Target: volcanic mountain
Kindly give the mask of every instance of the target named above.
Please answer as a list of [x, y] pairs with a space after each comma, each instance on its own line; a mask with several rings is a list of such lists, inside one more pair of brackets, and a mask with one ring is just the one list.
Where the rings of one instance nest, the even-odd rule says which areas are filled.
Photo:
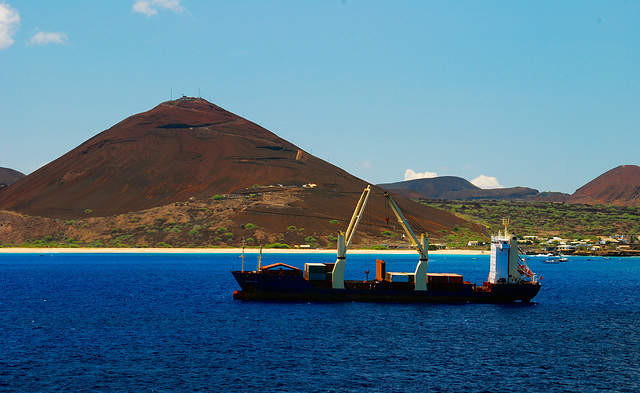
[[165, 205], [197, 196], [236, 193], [254, 185], [324, 183], [341, 183], [333, 178], [349, 176], [333, 166], [311, 156], [271, 132], [202, 99], [184, 97], [178, 100], [162, 103], [150, 111], [132, 116], [103, 132], [32, 174], [0, 197], [0, 207], [42, 216], [66, 218], [80, 216], [89, 208], [95, 216], [104, 216]]
[[570, 196], [569, 203], [579, 203], [593, 205], [599, 204], [606, 205], [635, 206], [640, 206], [640, 167], [636, 165], [621, 165], [601, 175], [583, 186]]
[[[228, 216], [228, 222], [252, 222], [273, 231], [294, 220], [308, 230], [315, 219], [319, 230], [333, 218], [348, 222], [356, 202], [366, 183], [335, 166], [315, 157], [260, 126], [199, 98], [184, 97], [177, 100], [165, 102], [146, 112], [134, 115], [97, 135], [61, 157], [0, 192], [0, 208], [43, 217], [71, 219], [112, 216], [191, 201], [207, 201], [216, 196], [264, 199], [255, 203], [225, 209], [238, 209], [236, 217]], [[398, 203], [428, 232], [446, 233], [455, 225], [470, 227], [476, 233], [483, 229], [448, 213], [425, 207], [406, 200]], [[376, 189], [369, 205], [379, 207], [381, 212], [374, 213], [376, 222], [384, 222], [389, 213], [384, 211], [384, 202], [381, 190]], [[202, 203], [203, 212], [215, 208]]]
[[13, 169], [0, 167], [0, 188], [2, 188], [12, 184], [26, 176], [22, 173]]

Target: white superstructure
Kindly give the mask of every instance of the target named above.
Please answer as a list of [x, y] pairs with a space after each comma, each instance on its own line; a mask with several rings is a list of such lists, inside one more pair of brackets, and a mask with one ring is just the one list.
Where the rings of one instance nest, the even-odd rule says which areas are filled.
[[521, 281], [526, 277], [536, 280], [535, 275], [529, 269], [524, 261], [520, 259], [518, 252], [518, 243], [516, 238], [508, 232], [508, 218], [503, 221], [505, 226], [504, 233], [499, 232], [497, 236], [491, 236], [491, 243], [490, 270], [488, 281], [493, 284], [502, 283], [517, 283]]

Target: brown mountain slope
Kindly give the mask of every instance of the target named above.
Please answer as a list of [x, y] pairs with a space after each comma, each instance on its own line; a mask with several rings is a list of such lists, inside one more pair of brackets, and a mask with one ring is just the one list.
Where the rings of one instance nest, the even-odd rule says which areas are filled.
[[[83, 219], [124, 214], [185, 202], [191, 199], [206, 201], [216, 194], [243, 194], [242, 198], [252, 198], [251, 194], [270, 195], [289, 195], [279, 203], [271, 199], [249, 206], [229, 207], [232, 211], [227, 219], [235, 225], [259, 220], [266, 232], [279, 232], [285, 224], [315, 231], [345, 229], [326, 226], [331, 218], [348, 222], [356, 202], [366, 183], [342, 170], [305, 152], [267, 130], [202, 99], [184, 97], [178, 100], [166, 102], [147, 112], [132, 116], [91, 139], [0, 193], [0, 208], [49, 218]], [[456, 216], [407, 201], [399, 201], [410, 215], [428, 232], [446, 233], [455, 225], [470, 227], [475, 232], [481, 232], [482, 228], [462, 220]], [[387, 215], [381, 190], [377, 189], [370, 203], [376, 220], [381, 223]], [[198, 220], [190, 219], [191, 224], [200, 225]], [[315, 184], [315, 187], [303, 188], [307, 184]]]
[[570, 203], [579, 203], [592, 205], [601, 204], [605, 205], [636, 206], [640, 206], [640, 167], [636, 165], [621, 165], [601, 175], [580, 188], [568, 198]]
[[[233, 194], [214, 199], [195, 199], [145, 210], [106, 217], [91, 217], [75, 220], [64, 220], [29, 216], [0, 209], [0, 245], [21, 245], [31, 247], [69, 246], [114, 247], [162, 247], [168, 245], [175, 247], [225, 247], [246, 245], [252, 247], [277, 243], [292, 245], [308, 244], [314, 247], [335, 247], [335, 237], [338, 231], [344, 231], [350, 219], [358, 195], [314, 188], [273, 187], [263, 189], [257, 188], [244, 195]], [[401, 238], [402, 230], [394, 219], [386, 220], [390, 212], [383, 203], [380, 190], [376, 190], [368, 205], [355, 237], [354, 247], [369, 247], [380, 244], [407, 244], [406, 239]], [[451, 227], [455, 225], [477, 231], [478, 227], [449, 214], [438, 214], [424, 219], [425, 213], [432, 210], [397, 197], [398, 202], [408, 216], [429, 232], [432, 241], [442, 241], [451, 231]]]
[[0, 167], [0, 188], [5, 187], [14, 183], [24, 177], [26, 176], [22, 173], [13, 169]]

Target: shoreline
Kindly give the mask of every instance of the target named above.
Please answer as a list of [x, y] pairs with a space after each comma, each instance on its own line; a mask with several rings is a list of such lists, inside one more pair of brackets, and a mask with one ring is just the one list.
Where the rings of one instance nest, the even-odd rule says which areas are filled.
[[[138, 248], [0, 248], [0, 254], [93, 254], [187, 254], [241, 254], [243, 249], [239, 248]], [[336, 249], [262, 249], [263, 254], [336, 254]], [[355, 250], [349, 250], [347, 254], [386, 254], [390, 255], [405, 254], [418, 254], [415, 250], [406, 249], [400, 250], [369, 250], [357, 249]], [[433, 250], [428, 253], [434, 255], [489, 255], [491, 252], [484, 250]], [[245, 254], [259, 254], [259, 249], [255, 248], [245, 248]]]
[[[242, 254], [242, 248], [63, 248], [31, 248], [9, 247], [0, 249], [0, 255], [5, 254], [118, 254], [208, 254], [212, 255], [219, 254]], [[263, 254], [321, 254], [334, 255], [338, 252], [334, 249], [262, 249]], [[385, 255], [416, 255], [417, 251], [410, 249], [381, 250], [365, 249], [354, 249], [347, 252], [352, 255], [372, 254]], [[429, 250], [428, 255], [450, 255], [473, 256], [490, 256], [490, 250]], [[613, 252], [585, 253], [578, 253], [567, 255], [570, 256], [593, 257], [640, 257], [639, 251], [627, 252], [611, 251]], [[245, 248], [245, 255], [259, 255], [259, 248]], [[541, 254], [536, 256], [545, 256]]]

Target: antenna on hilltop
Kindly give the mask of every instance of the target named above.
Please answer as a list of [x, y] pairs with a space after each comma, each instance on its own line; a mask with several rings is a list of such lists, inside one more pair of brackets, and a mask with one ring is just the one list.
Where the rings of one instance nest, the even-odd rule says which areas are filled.
[[172, 87], [171, 90], [170, 96], [171, 98], [170, 97], [171, 101], [173, 99], [172, 96]]
[[199, 90], [198, 94], [198, 98], [201, 98], [200, 87], [199, 89], [198, 92]]

